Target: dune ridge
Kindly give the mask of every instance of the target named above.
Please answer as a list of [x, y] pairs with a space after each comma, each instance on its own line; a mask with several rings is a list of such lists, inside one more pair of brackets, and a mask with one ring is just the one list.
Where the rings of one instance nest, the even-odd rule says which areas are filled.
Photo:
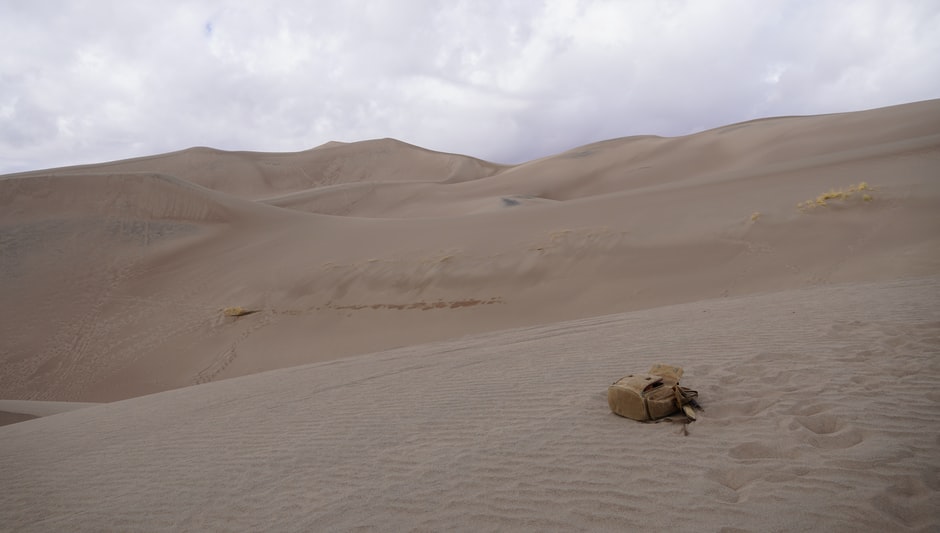
[[306, 151], [291, 153], [275, 153], [221, 150], [207, 147], [195, 147], [175, 152], [97, 164], [83, 165], [16, 174], [22, 176], [32, 176], [46, 174], [63, 175], [103, 173], [152, 172], [170, 175], [212, 189], [253, 200], [317, 187], [364, 181], [422, 180], [427, 181], [472, 179], [498, 172], [503, 166], [462, 155], [435, 152], [393, 139], [376, 139], [354, 143], [329, 143]]

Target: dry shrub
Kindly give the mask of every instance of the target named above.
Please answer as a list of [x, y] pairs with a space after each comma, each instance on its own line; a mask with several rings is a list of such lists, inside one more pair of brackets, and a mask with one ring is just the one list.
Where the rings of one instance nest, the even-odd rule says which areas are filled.
[[238, 317], [247, 315], [258, 312], [258, 310], [253, 310], [244, 308], [239, 306], [233, 307], [228, 307], [223, 310], [223, 315], [227, 317]]
[[873, 196], [869, 193], [873, 189], [865, 182], [860, 182], [859, 184], [850, 186], [844, 189], [832, 189], [819, 195], [814, 199], [807, 200], [796, 205], [800, 211], [803, 211], [820, 207], [826, 207], [830, 201], [837, 200], [845, 202], [859, 193], [863, 193], [860, 199], [865, 202], [872, 202]]

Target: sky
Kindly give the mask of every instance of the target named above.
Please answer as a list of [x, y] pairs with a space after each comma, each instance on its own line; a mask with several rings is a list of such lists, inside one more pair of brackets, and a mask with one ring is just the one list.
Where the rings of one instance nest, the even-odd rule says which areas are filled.
[[193, 1], [159, 0], [0, 0], [0, 173], [115, 160], [200, 146], [229, 150], [300, 151], [328, 142], [392, 137], [433, 150], [460, 153], [502, 163], [519, 163], [604, 139], [643, 134], [678, 136], [755, 118], [854, 111], [940, 97], [940, 0], [339, 0]]

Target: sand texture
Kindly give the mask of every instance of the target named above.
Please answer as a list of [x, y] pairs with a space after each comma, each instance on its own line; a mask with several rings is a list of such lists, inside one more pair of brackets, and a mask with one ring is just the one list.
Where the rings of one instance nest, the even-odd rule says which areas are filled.
[[[647, 136], [611, 139], [512, 167], [423, 149], [390, 139], [325, 145], [299, 153], [226, 152], [202, 147], [132, 160], [0, 176], [0, 332], [0, 531], [465, 530], [937, 531], [940, 519], [940, 99], [854, 113], [758, 120], [675, 138]], [[684, 384], [699, 391], [706, 410], [695, 424], [640, 424], [611, 415], [604, 395], [610, 382], [658, 362], [685, 366]]]
[[[843, 285], [702, 302], [507, 331], [271, 372], [153, 395], [0, 428], [0, 471], [4, 471], [0, 522], [18, 530], [277, 530], [489, 531], [522, 529], [543, 531], [668, 529], [682, 531], [931, 531], [940, 526], [939, 379], [940, 277], [910, 281]], [[684, 382], [699, 389], [705, 410], [684, 436], [680, 423], [640, 424], [609, 413], [605, 387], [622, 374], [665, 360], [686, 367]]]

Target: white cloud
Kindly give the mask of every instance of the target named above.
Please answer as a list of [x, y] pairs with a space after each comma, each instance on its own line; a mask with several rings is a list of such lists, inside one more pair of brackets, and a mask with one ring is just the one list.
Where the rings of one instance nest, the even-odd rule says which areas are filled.
[[913, 0], [896, 2], [824, 0], [809, 2], [731, 0], [699, 1], [547, 0], [543, 2], [395, 0], [322, 1], [34, 2], [15, 0], [0, 4], [0, 128], [0, 172], [109, 160], [204, 145], [226, 149], [301, 150], [335, 139], [348, 141], [390, 136], [437, 150], [453, 151], [504, 162], [529, 159], [601, 139], [634, 134], [677, 135], [761, 116], [837, 112], [940, 97], [940, 3]]

